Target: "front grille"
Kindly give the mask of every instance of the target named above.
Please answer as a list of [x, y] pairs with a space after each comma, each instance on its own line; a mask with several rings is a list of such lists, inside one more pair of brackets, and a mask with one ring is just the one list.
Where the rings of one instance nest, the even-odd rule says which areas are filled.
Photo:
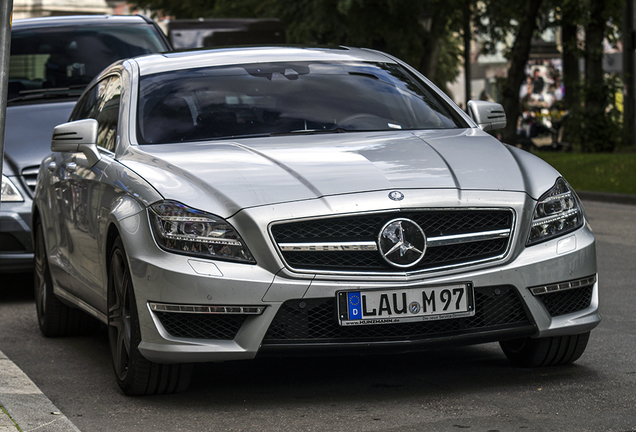
[[467, 209], [463, 210], [429, 210], [380, 213], [307, 220], [273, 224], [271, 228], [272, 235], [290, 269], [302, 271], [347, 272], [402, 272], [406, 269], [388, 264], [377, 249], [377, 242], [380, 231], [387, 222], [397, 218], [407, 218], [418, 224], [423, 230], [428, 240], [428, 245], [424, 258], [407, 271], [414, 271], [436, 269], [503, 257], [509, 246], [514, 220], [512, 211], [500, 209]]
[[32, 197], [34, 195], [37, 182], [37, 177], [39, 169], [39, 166], [33, 166], [22, 169], [21, 174], [23, 181]]
[[207, 339], [233, 340], [248, 316], [243, 314], [207, 314], [187, 313], [155, 312], [165, 330], [173, 337]]
[[325, 298], [294, 300], [285, 301], [269, 328], [263, 341], [263, 345], [278, 345], [370, 342], [380, 342], [429, 339], [464, 334], [474, 334], [490, 330], [513, 329], [530, 323], [517, 291], [512, 286], [499, 286], [495, 287], [475, 287], [475, 315], [471, 317], [384, 325], [340, 326], [336, 321], [335, 298]]
[[575, 289], [571, 289], [549, 293], [538, 296], [544, 304], [550, 315], [554, 317], [580, 311], [589, 307], [591, 303], [593, 291], [593, 285]]

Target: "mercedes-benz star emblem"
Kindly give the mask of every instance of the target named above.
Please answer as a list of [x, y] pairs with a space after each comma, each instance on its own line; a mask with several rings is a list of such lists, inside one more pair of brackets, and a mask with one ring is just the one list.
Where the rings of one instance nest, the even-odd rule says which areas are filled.
[[389, 196], [390, 199], [396, 201], [400, 201], [404, 199], [404, 195], [402, 192], [395, 190], [397, 191], [391, 191], [388, 196]]
[[408, 268], [417, 264], [425, 255], [427, 244], [425, 233], [419, 225], [410, 219], [404, 218], [398, 218], [390, 221], [383, 226], [378, 237], [378, 246], [383, 259], [393, 266], [400, 268]]

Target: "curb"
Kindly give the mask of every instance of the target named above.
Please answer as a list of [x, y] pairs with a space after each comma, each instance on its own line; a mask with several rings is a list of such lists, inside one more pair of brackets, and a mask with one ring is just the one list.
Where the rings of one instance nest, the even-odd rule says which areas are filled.
[[631, 205], [636, 205], [636, 195], [623, 194], [611, 193], [600, 192], [582, 191], [576, 191], [576, 193], [580, 199], [585, 200], [611, 203]]
[[78, 428], [73, 425], [68, 418], [57, 409], [52, 403], [28, 377], [24, 372], [20, 369], [0, 351], [0, 431], [13, 432], [21, 431], [26, 432], [30, 431], [65, 432], [80, 432]]

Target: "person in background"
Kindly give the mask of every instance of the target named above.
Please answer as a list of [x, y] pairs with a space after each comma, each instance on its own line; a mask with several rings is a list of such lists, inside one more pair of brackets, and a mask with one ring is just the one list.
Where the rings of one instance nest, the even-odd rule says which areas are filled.
[[539, 75], [539, 69], [535, 69], [533, 79], [532, 78], [533, 92], [535, 94], [541, 94], [543, 91], [544, 86], [544, 82], [543, 78]]

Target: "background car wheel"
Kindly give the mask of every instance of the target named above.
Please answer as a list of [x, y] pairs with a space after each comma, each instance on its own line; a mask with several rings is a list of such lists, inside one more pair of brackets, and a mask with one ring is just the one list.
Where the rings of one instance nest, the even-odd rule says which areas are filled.
[[180, 392], [185, 390], [189, 384], [193, 368], [191, 364], [159, 364], [149, 361], [142, 356], [138, 349], [141, 339], [139, 319], [128, 263], [121, 239], [117, 238], [111, 250], [109, 265], [108, 298], [108, 329], [111, 354], [117, 381], [119, 386], [126, 395], [154, 395]]
[[34, 232], [34, 255], [35, 259], [34, 284], [34, 290], [39, 328], [45, 336], [50, 337], [89, 334], [98, 328], [100, 322], [78, 309], [68, 306], [60, 301], [53, 292], [53, 285], [44, 242], [44, 235], [41, 221], [37, 219]]
[[561, 365], [575, 362], [583, 353], [589, 340], [590, 332], [581, 334], [542, 338], [528, 338], [505, 341], [501, 341], [500, 345], [504, 353], [511, 362], [516, 366], [529, 367]]

